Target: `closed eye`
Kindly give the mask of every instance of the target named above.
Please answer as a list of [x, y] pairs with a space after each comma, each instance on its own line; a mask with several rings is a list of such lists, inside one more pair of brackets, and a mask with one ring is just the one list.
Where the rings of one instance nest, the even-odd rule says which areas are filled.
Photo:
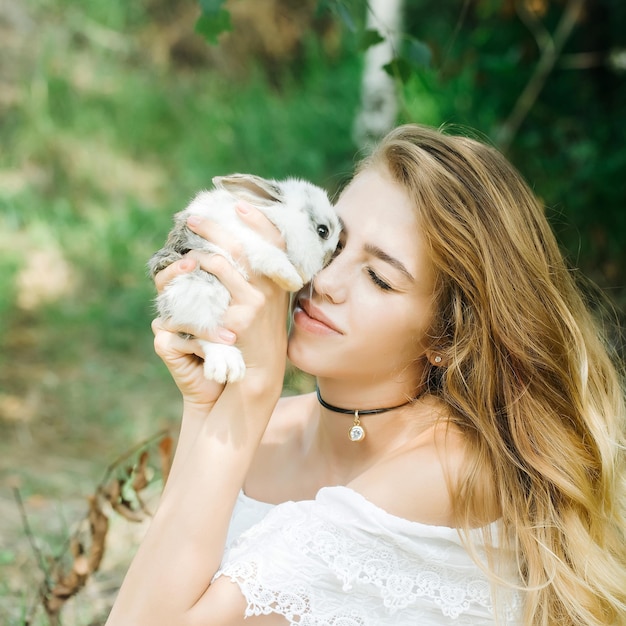
[[391, 291], [393, 288], [386, 282], [379, 277], [371, 268], [367, 268], [367, 271], [373, 283], [382, 290], [387, 291]]

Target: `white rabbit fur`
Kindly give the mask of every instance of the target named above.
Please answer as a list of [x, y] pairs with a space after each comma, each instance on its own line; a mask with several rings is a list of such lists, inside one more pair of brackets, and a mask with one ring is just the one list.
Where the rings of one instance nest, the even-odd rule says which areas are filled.
[[[296, 291], [311, 279], [331, 258], [336, 248], [340, 232], [340, 223], [325, 191], [308, 182], [293, 178], [282, 181], [268, 180], [252, 175], [234, 174], [229, 176], [213, 178], [215, 190], [200, 192], [184, 210], [175, 215], [173, 228], [164, 247], [151, 257], [147, 265], [152, 276], [180, 258], [191, 249], [223, 255], [245, 276], [242, 270], [227, 252], [192, 232], [185, 224], [189, 215], [198, 215], [218, 223], [241, 243], [252, 271], [269, 277], [287, 291]], [[193, 272], [181, 275], [172, 280], [156, 300], [159, 315], [178, 326], [205, 332], [218, 327], [230, 301], [230, 294], [214, 275], [197, 268]], [[204, 376], [222, 383], [240, 381], [245, 376], [245, 363], [238, 347], [199, 340], [205, 355]], [[235, 206], [242, 199], [258, 208], [279, 230], [285, 242], [286, 251], [280, 250], [244, 224], [235, 213]]]

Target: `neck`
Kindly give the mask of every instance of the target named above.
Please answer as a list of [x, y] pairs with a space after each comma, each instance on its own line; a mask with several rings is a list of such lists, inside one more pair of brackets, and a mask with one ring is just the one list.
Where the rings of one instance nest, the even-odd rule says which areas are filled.
[[350, 439], [349, 432], [353, 424], [352, 415], [344, 415], [324, 409], [316, 400], [318, 416], [312, 435], [310, 452], [317, 458], [316, 467], [323, 468], [324, 476], [320, 484], [349, 484], [353, 479], [362, 474], [395, 451], [399, 451], [407, 446], [411, 446], [423, 429], [424, 421], [418, 413], [419, 409], [408, 406], [381, 414], [364, 416], [361, 422], [368, 435], [361, 441], [355, 442]]
[[377, 383], [369, 383], [365, 384], [360, 381], [341, 380], [322, 378], [318, 378], [316, 388], [319, 397], [323, 399], [324, 403], [335, 408], [349, 410], [352, 415], [356, 409], [362, 414], [366, 411], [399, 407], [410, 404], [413, 399], [421, 394], [415, 392], [415, 384], [411, 382], [393, 382], [385, 381]]
[[[350, 410], [350, 414], [343, 414], [325, 407], [317, 401], [314, 409], [318, 416], [311, 443], [315, 442], [314, 447], [324, 458], [324, 464], [333, 474], [345, 476], [355, 475], [370, 466], [387, 453], [404, 445], [409, 445], [424, 428], [425, 416], [421, 406], [422, 402], [414, 402], [408, 392], [403, 393], [399, 386], [380, 388], [376, 394], [370, 385], [359, 389], [348, 384], [336, 384], [335, 381], [318, 380], [320, 394], [324, 402], [336, 408]], [[354, 424], [354, 409], [361, 411], [359, 420], [366, 433], [365, 439], [358, 441], [351, 441], [349, 433]], [[367, 414], [368, 409], [390, 409], [374, 414]]]
[[322, 398], [319, 387], [316, 387], [317, 398], [319, 403], [326, 409], [337, 413], [353, 415], [356, 417], [363, 417], [367, 415], [375, 415], [398, 409], [407, 405], [416, 400], [417, 398], [402, 403], [394, 406], [371, 409], [347, 408], [335, 406], [327, 402]]

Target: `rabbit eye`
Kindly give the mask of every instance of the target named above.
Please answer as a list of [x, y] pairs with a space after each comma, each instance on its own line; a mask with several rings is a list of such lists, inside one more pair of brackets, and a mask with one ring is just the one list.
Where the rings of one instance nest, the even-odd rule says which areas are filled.
[[325, 240], [327, 239], [330, 233], [329, 228], [325, 225], [321, 224], [317, 226], [317, 232], [320, 237]]

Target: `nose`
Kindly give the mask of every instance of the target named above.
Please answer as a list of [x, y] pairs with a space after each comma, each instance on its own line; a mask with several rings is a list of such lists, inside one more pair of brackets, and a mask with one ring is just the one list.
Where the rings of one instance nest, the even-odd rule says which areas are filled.
[[344, 301], [347, 293], [348, 269], [345, 265], [340, 262], [341, 253], [315, 275], [312, 281], [313, 291], [323, 299], [336, 303]]

